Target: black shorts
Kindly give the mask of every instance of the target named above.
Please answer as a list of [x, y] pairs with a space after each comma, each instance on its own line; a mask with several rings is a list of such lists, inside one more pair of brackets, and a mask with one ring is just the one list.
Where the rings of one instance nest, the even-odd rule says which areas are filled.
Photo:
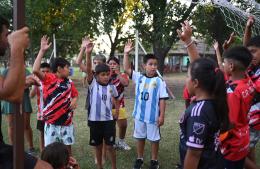
[[37, 120], [37, 126], [36, 127], [39, 131], [44, 132], [44, 130], [45, 122], [42, 120]]
[[115, 144], [115, 136], [116, 132], [115, 125], [115, 121], [113, 120], [109, 121], [88, 121], [88, 124], [90, 128], [90, 139], [89, 144], [92, 146], [98, 146], [102, 144], [103, 142], [103, 140], [105, 140], [105, 144], [111, 146]]

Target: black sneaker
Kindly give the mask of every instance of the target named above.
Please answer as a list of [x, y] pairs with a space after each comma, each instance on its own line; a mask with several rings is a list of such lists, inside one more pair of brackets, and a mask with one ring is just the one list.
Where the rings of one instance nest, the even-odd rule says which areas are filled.
[[151, 160], [149, 169], [159, 169], [159, 165], [158, 161], [152, 160]]
[[141, 159], [136, 159], [136, 161], [135, 161], [133, 169], [141, 169], [141, 168], [143, 164], [143, 160]]

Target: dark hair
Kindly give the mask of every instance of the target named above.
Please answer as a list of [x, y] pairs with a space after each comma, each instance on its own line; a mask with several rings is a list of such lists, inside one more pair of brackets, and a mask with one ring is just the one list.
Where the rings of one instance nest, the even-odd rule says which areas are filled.
[[98, 64], [95, 68], [95, 73], [98, 74], [102, 72], [109, 72], [110, 70], [109, 66], [105, 64]]
[[245, 69], [250, 65], [252, 58], [252, 56], [250, 52], [246, 47], [242, 46], [238, 46], [230, 48], [223, 53], [224, 58], [233, 60], [238, 61], [243, 67], [244, 65], [244, 69]]
[[41, 154], [41, 159], [44, 161], [48, 162], [54, 169], [58, 169], [68, 165], [69, 159], [69, 152], [67, 146], [62, 143], [58, 142], [53, 142], [55, 143], [50, 144], [44, 148], [44, 149]]
[[50, 64], [46, 62], [42, 63], [41, 62], [40, 68], [50, 68]]
[[111, 60], [115, 61], [119, 66], [120, 63], [118, 58], [114, 57], [110, 57], [107, 61], [108, 64]]
[[149, 59], [154, 59], [158, 60], [158, 58], [153, 54], [146, 54], [143, 58], [143, 63], [146, 64], [147, 63]]
[[259, 47], [260, 49], [260, 35], [258, 35], [250, 39], [247, 45], [245, 46], [249, 47], [252, 46]]
[[0, 33], [2, 33], [3, 29], [3, 25], [4, 25], [8, 28], [9, 28], [9, 24], [8, 20], [7, 20], [1, 16], [0, 17]]
[[214, 103], [217, 117], [220, 123], [220, 126], [221, 132], [227, 131], [229, 127], [229, 122], [228, 111], [229, 111], [227, 102], [227, 98], [225, 82], [224, 75], [222, 71], [217, 67], [215, 62], [212, 60], [204, 58], [202, 58], [195, 60], [190, 66], [190, 73], [192, 80], [197, 79], [199, 83], [199, 87], [203, 90], [204, 90], [214, 97]]
[[53, 73], [56, 73], [58, 68], [59, 67], [64, 68], [66, 66], [70, 66], [70, 64], [66, 59], [59, 57], [57, 58], [55, 58], [51, 66], [52, 68]]
[[104, 56], [100, 55], [96, 55], [93, 59], [94, 60], [100, 60], [104, 63], [106, 63], [106, 58]]

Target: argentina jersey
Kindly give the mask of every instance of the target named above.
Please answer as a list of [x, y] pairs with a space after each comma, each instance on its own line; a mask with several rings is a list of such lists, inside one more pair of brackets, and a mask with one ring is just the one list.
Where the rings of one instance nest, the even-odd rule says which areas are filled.
[[111, 84], [106, 85], [102, 85], [97, 82], [95, 78], [94, 77], [90, 85], [89, 86], [89, 111], [88, 120], [93, 121], [108, 121], [113, 120], [112, 111], [112, 97], [118, 98], [118, 93], [115, 86]]
[[164, 81], [161, 78], [157, 77], [153, 77], [151, 78], [144, 75], [139, 72], [132, 71], [132, 80], [134, 81], [135, 85], [135, 94], [136, 94], [134, 110], [133, 111], [133, 117], [138, 120], [144, 122], [152, 124], [156, 124], [158, 120], [159, 114], [159, 100], [162, 99], [168, 99], [168, 94], [166, 90], [166, 85]]

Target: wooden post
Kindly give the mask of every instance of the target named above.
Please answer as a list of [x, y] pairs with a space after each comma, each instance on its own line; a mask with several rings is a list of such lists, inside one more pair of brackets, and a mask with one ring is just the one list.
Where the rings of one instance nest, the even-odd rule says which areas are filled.
[[[24, 123], [22, 111], [20, 110], [21, 106], [21, 104], [15, 104], [14, 109], [15, 113], [14, 124], [14, 129], [13, 154], [13, 159], [14, 169], [23, 169], [24, 167]], [[16, 30], [22, 28], [24, 25], [25, 27], [25, 0], [13, 0], [13, 20], [14, 30]]]

